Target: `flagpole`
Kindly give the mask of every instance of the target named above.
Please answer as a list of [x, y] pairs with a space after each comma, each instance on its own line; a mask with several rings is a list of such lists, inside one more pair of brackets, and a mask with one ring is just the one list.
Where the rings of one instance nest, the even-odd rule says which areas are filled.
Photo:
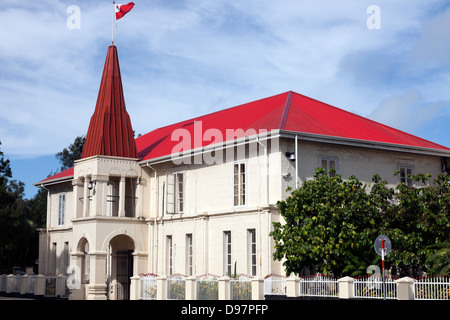
[[114, 45], [114, 28], [115, 12], [115, 0], [113, 0], [113, 8], [112, 23], [112, 45]]

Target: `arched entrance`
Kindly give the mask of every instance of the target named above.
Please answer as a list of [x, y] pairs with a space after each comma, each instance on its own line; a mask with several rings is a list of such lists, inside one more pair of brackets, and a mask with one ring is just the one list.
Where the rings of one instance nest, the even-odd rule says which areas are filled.
[[135, 249], [134, 243], [132, 239], [125, 235], [118, 235], [111, 239], [109, 244], [108, 279], [108, 295], [110, 299], [117, 300], [129, 300], [130, 294], [131, 277], [133, 276], [133, 257], [132, 255]]
[[71, 265], [77, 266], [78, 268], [77, 278], [75, 279], [80, 286], [75, 288], [70, 296], [70, 299], [77, 300], [84, 300], [87, 296], [87, 287], [90, 282], [90, 255], [89, 242], [86, 237], [82, 237], [77, 244], [76, 251], [72, 254], [72, 258]]

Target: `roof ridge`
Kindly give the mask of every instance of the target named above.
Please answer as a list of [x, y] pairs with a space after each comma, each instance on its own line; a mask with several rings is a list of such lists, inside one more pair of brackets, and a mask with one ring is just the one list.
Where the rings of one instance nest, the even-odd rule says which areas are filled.
[[284, 107], [283, 112], [280, 119], [279, 129], [281, 130], [285, 128], [286, 123], [289, 112], [291, 106], [292, 100], [293, 91], [288, 91], [286, 101]]
[[187, 123], [196, 121], [197, 119], [213, 115], [219, 113], [224, 112], [244, 106], [253, 103], [257, 101], [261, 101], [274, 98], [275, 97], [283, 95], [287, 93], [296, 93], [292, 91], [288, 91], [281, 93], [277, 94], [256, 100], [243, 103], [223, 109], [214, 111], [206, 114], [199, 115], [195, 117], [188, 119], [183, 120], [175, 123], [168, 124], [164, 126], [156, 128], [146, 133], [141, 136], [136, 138], [137, 139], [138, 139], [157, 130], [159, 130], [178, 125], [183, 124], [183, 126]]

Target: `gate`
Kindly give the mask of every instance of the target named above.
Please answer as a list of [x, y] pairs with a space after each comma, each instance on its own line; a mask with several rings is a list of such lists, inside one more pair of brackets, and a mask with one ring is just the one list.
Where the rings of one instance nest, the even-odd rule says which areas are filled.
[[117, 260], [117, 300], [129, 300], [130, 292], [131, 277], [133, 270], [133, 261], [132, 252], [134, 252], [130, 250], [123, 252], [117, 252], [116, 258]]

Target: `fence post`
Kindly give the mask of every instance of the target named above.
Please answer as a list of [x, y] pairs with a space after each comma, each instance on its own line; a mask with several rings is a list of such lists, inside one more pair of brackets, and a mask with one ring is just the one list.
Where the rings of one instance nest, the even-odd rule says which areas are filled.
[[35, 280], [34, 289], [34, 295], [37, 296], [44, 296], [45, 292], [45, 287], [46, 277], [43, 275], [37, 275]]
[[20, 294], [23, 295], [27, 294], [27, 281], [28, 275], [26, 274], [22, 276], [20, 282]]
[[4, 274], [0, 275], [0, 293], [6, 291], [6, 276], [7, 275]]
[[186, 287], [185, 288], [185, 299], [188, 300], [195, 300], [197, 299], [196, 295], [196, 278], [195, 276], [191, 276], [187, 278], [186, 277], [185, 283]]
[[9, 295], [13, 292], [14, 282], [14, 276], [11, 274], [10, 274], [6, 276], [6, 294]]
[[397, 299], [400, 300], [414, 300], [414, 280], [411, 278], [407, 277], [403, 277], [403, 278], [396, 280], [397, 286]]
[[158, 277], [157, 280], [157, 300], [166, 300], [167, 298], [167, 277]]
[[300, 296], [300, 287], [299, 289], [300, 282], [300, 278], [296, 276], [293, 274], [286, 279], [286, 296], [289, 297], [296, 297]]
[[130, 300], [139, 300], [140, 298], [140, 276], [137, 275], [130, 278], [131, 282], [130, 289]]
[[65, 292], [65, 277], [61, 274], [60, 274], [56, 277], [56, 281], [55, 294], [57, 297], [61, 297], [64, 296]]
[[252, 279], [252, 300], [264, 300], [264, 279], [259, 277], [257, 277]]
[[225, 276], [218, 279], [218, 291], [219, 289], [218, 295], [218, 299], [221, 300], [229, 300], [230, 298], [230, 278], [227, 276]]
[[354, 279], [350, 277], [347, 276], [342, 278], [338, 279], [339, 293], [339, 298], [342, 299], [349, 299], [354, 298]]

